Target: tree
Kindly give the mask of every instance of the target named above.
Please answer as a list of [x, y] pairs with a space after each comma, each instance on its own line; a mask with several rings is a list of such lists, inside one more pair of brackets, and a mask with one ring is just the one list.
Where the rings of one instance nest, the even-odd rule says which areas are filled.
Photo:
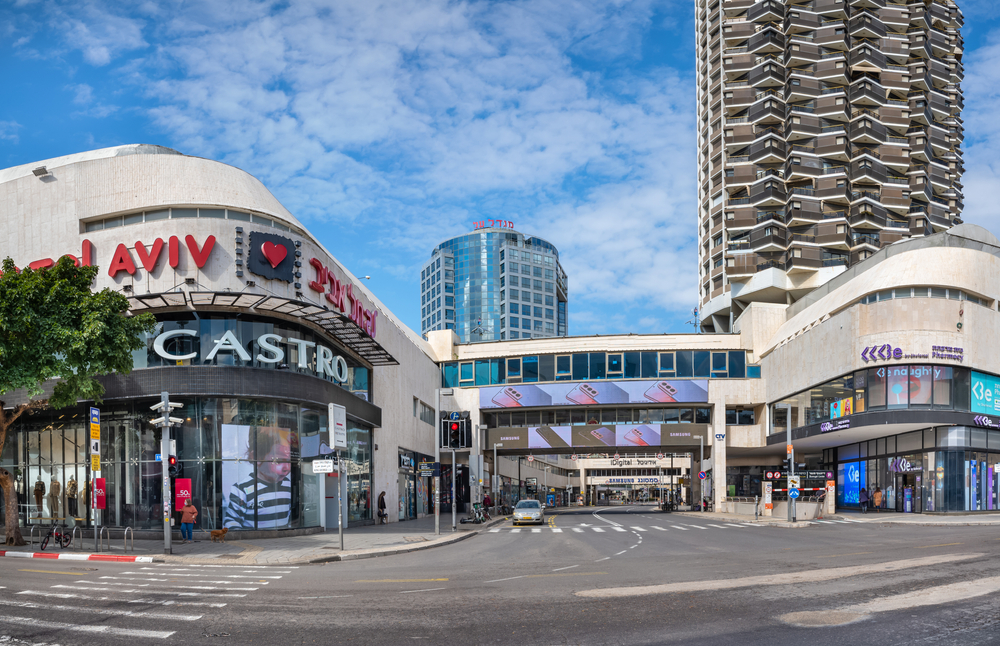
[[[10, 258], [4, 260], [0, 277], [0, 397], [15, 390], [26, 390], [27, 400], [7, 410], [4, 402], [0, 401], [0, 456], [3, 452], [9, 429], [23, 415], [32, 414], [45, 407], [61, 408], [76, 405], [78, 401], [100, 402], [105, 389], [96, 376], [112, 373], [129, 373], [133, 365], [132, 352], [143, 347], [142, 333], [152, 331], [156, 319], [149, 313], [126, 316], [129, 304], [125, 296], [108, 288], [95, 293], [90, 289], [99, 270], [96, 266], [77, 267], [71, 257], [64, 257], [51, 268], [18, 270]], [[5, 544], [25, 545], [19, 530], [14, 474], [0, 466], [0, 482], [5, 504]], [[48, 398], [36, 399], [45, 392], [42, 385], [51, 380], [55, 383]]]

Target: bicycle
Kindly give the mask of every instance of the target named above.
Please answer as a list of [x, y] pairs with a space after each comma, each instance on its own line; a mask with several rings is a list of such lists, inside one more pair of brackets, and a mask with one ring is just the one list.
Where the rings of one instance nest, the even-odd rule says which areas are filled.
[[62, 531], [60, 526], [53, 525], [43, 539], [40, 546], [43, 552], [46, 548], [50, 539], [51, 538], [55, 539], [57, 545], [59, 545], [61, 549], [69, 546], [72, 540], [72, 535]]

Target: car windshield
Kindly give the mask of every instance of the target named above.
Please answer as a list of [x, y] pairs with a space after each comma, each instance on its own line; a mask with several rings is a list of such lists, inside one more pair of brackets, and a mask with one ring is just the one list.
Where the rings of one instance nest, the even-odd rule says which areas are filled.
[[516, 508], [519, 509], [540, 509], [540, 503], [535, 500], [522, 500], [517, 503]]

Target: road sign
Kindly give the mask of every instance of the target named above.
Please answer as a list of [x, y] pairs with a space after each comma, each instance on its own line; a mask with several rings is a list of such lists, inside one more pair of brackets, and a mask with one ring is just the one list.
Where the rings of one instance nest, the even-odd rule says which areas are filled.
[[788, 496], [790, 498], [794, 499], [798, 498], [800, 494], [798, 489], [792, 488], [793, 489], [789, 489]]
[[534, 457], [532, 455], [528, 455], [530, 456], [527, 456], [527, 460], [529, 463], [534, 461]]
[[699, 479], [703, 480], [707, 478], [707, 473], [703, 471], [700, 471], [698, 475]]
[[334, 464], [332, 460], [314, 460], [312, 463], [313, 474], [328, 473], [333, 473], [334, 469]]
[[461, 419], [460, 418], [460, 413], [456, 411], [457, 412], [451, 412], [449, 416], [449, 420], [453, 420], [452, 421]]
[[571, 455], [571, 461], [577, 461], [578, 459], [578, 455], [576, 454]]
[[100, 438], [96, 439], [90, 439], [90, 453], [93, 455], [100, 455]]
[[789, 475], [788, 478], [788, 487], [791, 489], [796, 489], [800, 488], [801, 484], [801, 476], [795, 475], [793, 476]]
[[347, 449], [346, 407], [332, 403], [328, 405], [328, 415], [332, 433], [333, 445], [335, 449]]
[[91, 471], [100, 471], [100, 458], [99, 454], [91, 454]]
[[418, 472], [421, 477], [435, 477], [440, 475], [439, 463], [431, 461], [420, 461], [418, 464]]
[[613, 457], [615, 458], [613, 459], [620, 459], [620, 454], [616, 452]]
[[664, 459], [665, 457], [666, 456], [662, 453], [658, 453], [656, 456], [657, 459], [660, 460]]

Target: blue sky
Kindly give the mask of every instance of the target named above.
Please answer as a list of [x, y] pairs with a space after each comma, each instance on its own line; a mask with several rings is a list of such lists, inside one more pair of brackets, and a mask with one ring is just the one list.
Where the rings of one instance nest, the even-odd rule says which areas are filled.
[[[91, 149], [130, 143], [153, 143], [232, 164], [254, 174], [355, 274], [373, 276], [369, 285], [399, 318], [419, 330], [419, 268], [436, 242], [468, 230], [480, 219], [505, 219], [556, 244], [570, 279], [570, 333], [683, 332], [696, 298], [696, 181], [693, 1], [585, 1], [468, 2], [429, 0], [380, 2], [215, 0], [162, 2], [2, 1], [0, 8], [0, 168]], [[1000, 97], [1000, 24], [989, 16], [992, 2], [973, 0], [959, 4], [965, 13], [966, 219], [996, 231], [992, 205], [1000, 185], [1000, 121], [993, 113]]]

